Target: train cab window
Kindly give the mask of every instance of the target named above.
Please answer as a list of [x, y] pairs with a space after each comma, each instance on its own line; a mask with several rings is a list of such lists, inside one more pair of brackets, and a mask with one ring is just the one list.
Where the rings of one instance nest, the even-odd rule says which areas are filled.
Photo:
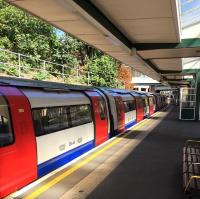
[[12, 144], [14, 142], [14, 138], [11, 126], [11, 123], [9, 111], [6, 101], [3, 97], [3, 96], [0, 95], [0, 147], [3, 147]]
[[70, 106], [70, 115], [73, 128], [75, 126], [77, 126], [81, 125], [92, 122], [91, 109], [89, 105], [77, 105], [75, 106]]
[[98, 106], [101, 120], [105, 120], [107, 118], [106, 111], [106, 105], [104, 100], [103, 97], [98, 97]]

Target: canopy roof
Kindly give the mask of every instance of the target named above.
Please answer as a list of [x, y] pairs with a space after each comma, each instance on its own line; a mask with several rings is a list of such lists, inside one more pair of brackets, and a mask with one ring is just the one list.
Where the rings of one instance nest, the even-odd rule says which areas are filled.
[[131, 66], [136, 70], [154, 79], [159, 81], [164, 78], [167, 82], [167, 74], [181, 73], [182, 69], [182, 57], [194, 57], [199, 56], [200, 51], [199, 44], [199, 40], [181, 40], [180, 25], [180, 16], [178, 0], [122, 0], [41, 0], [8, 0], [8, 2], [46, 21], [56, 27], [95, 47], [125, 64]]

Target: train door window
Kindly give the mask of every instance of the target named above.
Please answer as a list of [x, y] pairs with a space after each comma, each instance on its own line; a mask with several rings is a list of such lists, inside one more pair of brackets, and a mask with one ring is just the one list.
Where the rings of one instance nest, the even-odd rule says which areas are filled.
[[153, 102], [154, 106], [156, 104], [156, 100], [154, 96], [153, 98]]
[[147, 105], [145, 99], [143, 99], [143, 107], [146, 107]]
[[149, 97], [149, 103], [151, 107], [153, 105], [153, 101], [152, 97]]
[[148, 100], [146, 96], [145, 101], [147, 107], [148, 105]]
[[123, 101], [124, 107], [124, 112], [126, 112], [124, 113], [129, 112], [128, 102], [127, 101]]
[[127, 101], [123, 101], [124, 107], [125, 114], [127, 112], [129, 112], [135, 110], [135, 105], [133, 100], [129, 100]]
[[101, 120], [105, 120], [107, 118], [106, 111], [106, 105], [104, 100], [103, 97], [98, 97], [98, 106]]
[[122, 115], [120, 107], [120, 102], [118, 98], [115, 98], [116, 107], [117, 113], [117, 114], [120, 118]]
[[9, 111], [6, 101], [2, 95], [0, 93], [0, 147], [3, 147], [12, 144], [14, 142], [14, 138], [11, 126], [11, 123]]

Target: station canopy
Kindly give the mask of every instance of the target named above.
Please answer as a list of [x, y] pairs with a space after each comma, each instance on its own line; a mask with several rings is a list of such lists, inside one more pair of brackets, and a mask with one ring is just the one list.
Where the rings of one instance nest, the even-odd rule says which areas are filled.
[[194, 57], [200, 56], [200, 49], [196, 40], [187, 39], [181, 40], [181, 30], [179, 4], [179, 0], [6, 0], [10, 3], [44, 20], [50, 24], [102, 51], [138, 71], [156, 80], [161, 81], [163, 80], [173, 84], [182, 84], [187, 83], [184, 79], [184, 75], [182, 72], [183, 63], [181, 58]]

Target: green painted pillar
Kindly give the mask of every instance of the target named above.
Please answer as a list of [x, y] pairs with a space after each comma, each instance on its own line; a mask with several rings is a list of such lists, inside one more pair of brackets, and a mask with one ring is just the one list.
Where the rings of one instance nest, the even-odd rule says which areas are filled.
[[199, 69], [197, 73], [196, 71], [196, 90], [197, 88], [196, 93], [196, 101], [195, 116], [195, 120], [199, 120], [199, 114], [200, 100], [200, 71]]

